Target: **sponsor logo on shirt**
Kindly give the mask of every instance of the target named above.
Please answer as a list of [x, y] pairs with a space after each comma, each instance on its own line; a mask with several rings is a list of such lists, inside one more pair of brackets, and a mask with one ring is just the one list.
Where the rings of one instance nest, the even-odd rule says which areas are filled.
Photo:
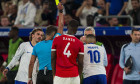
[[26, 53], [32, 53], [30, 52], [26, 51], [28, 52]]

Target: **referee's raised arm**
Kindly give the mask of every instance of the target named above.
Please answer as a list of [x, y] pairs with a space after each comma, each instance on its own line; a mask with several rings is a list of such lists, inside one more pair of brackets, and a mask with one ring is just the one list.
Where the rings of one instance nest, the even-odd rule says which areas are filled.
[[59, 11], [59, 15], [58, 28], [57, 33], [63, 34], [64, 21], [63, 9], [65, 8], [63, 6], [60, 2], [57, 7]]

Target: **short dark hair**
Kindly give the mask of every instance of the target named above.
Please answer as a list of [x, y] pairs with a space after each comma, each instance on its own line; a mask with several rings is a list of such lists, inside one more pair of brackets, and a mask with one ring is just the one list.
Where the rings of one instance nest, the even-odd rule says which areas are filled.
[[18, 27], [11, 27], [11, 30], [19, 32], [19, 31]]
[[89, 34], [85, 37], [87, 38], [91, 38], [96, 39], [96, 38], [93, 34]]
[[139, 30], [136, 28], [132, 28], [132, 30], [131, 34], [135, 33], [133, 32], [136, 31], [140, 31], [140, 30]]
[[77, 31], [78, 25], [79, 27], [79, 22], [77, 20], [73, 19], [69, 22], [69, 23], [67, 27], [69, 29], [67, 30]]
[[34, 34], [38, 31], [42, 31], [42, 32], [44, 31], [40, 28], [34, 28], [30, 33], [29, 40], [32, 41], [32, 34]]
[[49, 25], [46, 30], [46, 35], [51, 35], [54, 31], [56, 34], [57, 30], [57, 27], [52, 25]]

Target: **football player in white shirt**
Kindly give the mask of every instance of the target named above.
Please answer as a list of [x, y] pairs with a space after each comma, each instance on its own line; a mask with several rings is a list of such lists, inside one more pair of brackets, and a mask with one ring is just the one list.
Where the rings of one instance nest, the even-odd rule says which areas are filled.
[[[33, 46], [37, 45], [35, 44], [41, 41], [44, 37], [44, 33], [42, 29], [40, 28], [35, 28], [35, 30], [34, 28], [30, 34], [29, 38], [30, 40], [29, 42], [25, 42], [21, 43], [18, 49], [17, 50], [15, 55], [11, 61], [3, 72], [3, 75], [6, 77], [7, 72], [13, 68], [16, 64], [19, 60], [20, 62], [17, 74], [15, 80], [15, 84], [27, 84], [28, 80], [28, 71], [29, 63], [30, 61], [33, 48]], [[36, 84], [36, 77], [37, 71], [36, 73], [37, 68], [36, 70], [37, 66], [37, 61], [36, 64], [34, 67], [34, 71], [33, 72], [35, 73], [31, 74], [34, 76], [32, 76], [33, 84]]]
[[83, 84], [107, 84], [106, 75], [105, 65], [106, 67], [107, 65], [107, 57], [106, 52], [104, 48], [104, 47], [94, 44], [96, 43], [96, 39], [94, 35], [92, 34], [90, 34], [86, 36], [86, 45], [84, 45], [84, 65], [83, 72], [84, 76], [83, 74], [84, 77]]

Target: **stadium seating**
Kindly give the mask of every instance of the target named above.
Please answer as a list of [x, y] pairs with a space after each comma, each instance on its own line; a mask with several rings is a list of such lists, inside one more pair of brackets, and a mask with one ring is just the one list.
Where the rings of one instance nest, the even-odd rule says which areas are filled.
[[122, 84], [123, 82], [123, 71], [120, 67], [119, 64], [117, 64], [114, 69], [114, 71], [112, 75], [111, 84]]

